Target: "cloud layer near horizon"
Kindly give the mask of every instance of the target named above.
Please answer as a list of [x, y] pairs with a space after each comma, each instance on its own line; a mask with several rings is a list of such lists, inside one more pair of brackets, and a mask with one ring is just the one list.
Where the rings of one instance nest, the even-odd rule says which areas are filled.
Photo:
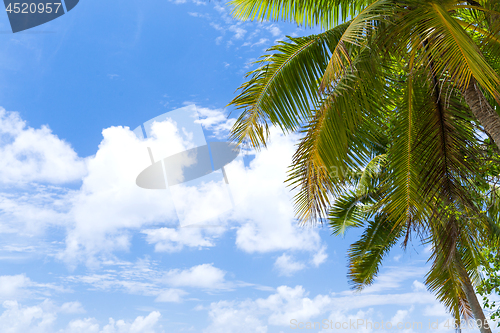
[[[149, 333], [162, 331], [161, 319], [164, 314], [155, 310], [128, 320], [109, 319], [106, 324], [91, 316], [82, 318], [86, 311], [79, 299], [57, 303], [51, 299], [69, 294], [76, 288], [109, 293], [113, 292], [149, 297], [154, 304], [181, 304], [197, 298], [201, 294], [220, 294], [219, 300], [197, 308], [207, 312], [208, 324], [203, 332], [271, 332], [273, 327], [288, 327], [292, 318], [305, 321], [322, 316], [333, 319], [352, 318], [356, 316], [376, 317], [373, 307], [390, 305], [400, 307], [390, 318], [405, 318], [416, 304], [424, 308], [424, 315], [446, 317], [445, 312], [417, 279], [425, 273], [421, 268], [387, 272], [361, 294], [345, 291], [338, 293], [318, 293], [312, 296], [301, 284], [265, 286], [238, 276], [210, 261], [179, 267], [160, 268], [159, 263], [146, 257], [128, 261], [118, 260], [119, 254], [132, 250], [132, 237], [139, 237], [149, 250], [168, 255], [214, 248], [229, 233], [236, 249], [248, 255], [270, 254], [274, 259], [274, 274], [288, 279], [307, 268], [316, 269], [328, 260], [328, 249], [316, 228], [298, 228], [293, 214], [292, 193], [285, 185], [286, 174], [298, 137], [294, 135], [284, 136], [273, 128], [268, 149], [260, 152], [244, 152], [252, 158], [245, 164], [241, 156], [225, 167], [230, 182], [228, 187], [221, 181], [208, 181], [200, 186], [183, 185], [177, 191], [140, 189], [135, 183], [136, 176], [151, 163], [147, 148], [151, 146], [156, 153], [160, 147], [166, 155], [194, 147], [189, 131], [172, 121], [153, 124], [153, 137], [141, 141], [128, 127], [116, 126], [102, 130], [103, 139], [93, 156], [79, 157], [70, 144], [60, 139], [46, 126], [39, 129], [30, 128], [16, 113], [0, 109], [0, 159], [4, 165], [0, 169], [0, 236], [3, 241], [1, 252], [4, 257], [15, 254], [52, 259], [79, 273], [62, 275], [57, 283], [39, 283], [26, 273], [0, 276], [0, 296], [4, 309], [0, 317], [0, 331], [46, 333], [52, 332]], [[203, 197], [215, 197], [222, 190], [231, 192], [232, 208], [215, 217], [219, 224], [217, 228], [180, 228], [177, 216], [180, 208], [172, 196], [185, 204], [184, 209], [201, 209]], [[199, 108], [200, 123], [209, 128], [215, 137], [225, 137], [230, 126], [222, 110]], [[229, 300], [228, 293], [243, 288], [267, 292], [268, 296]], [[412, 291], [397, 293], [402, 282], [413, 280]], [[59, 318], [68, 314], [80, 316], [62, 323]], [[26, 305], [27, 300], [39, 300], [37, 304]], [[62, 231], [55, 234], [49, 232], [55, 229]]]

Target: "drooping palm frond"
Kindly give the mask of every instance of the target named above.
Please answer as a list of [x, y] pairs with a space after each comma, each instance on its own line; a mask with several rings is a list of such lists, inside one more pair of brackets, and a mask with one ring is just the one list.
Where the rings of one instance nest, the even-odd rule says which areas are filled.
[[382, 73], [378, 74], [382, 67], [377, 65], [377, 57], [371, 56], [369, 49], [363, 49], [354, 59], [350, 69], [341, 79], [323, 102], [322, 106], [315, 113], [303, 131], [304, 135], [299, 144], [293, 159], [288, 181], [291, 186], [298, 187], [299, 191], [295, 198], [296, 214], [300, 221], [315, 221], [326, 216], [330, 204], [329, 195], [337, 195], [341, 193], [345, 182], [349, 180], [348, 170], [359, 170], [371, 160], [371, 146], [376, 144], [385, 125], [382, 118], [383, 111], [387, 104], [383, 99], [385, 87]]
[[[328, 219], [330, 226], [332, 230], [332, 234], [336, 236], [345, 234], [348, 229], [362, 227], [369, 219], [373, 202], [367, 203], [367, 207], [364, 207], [365, 202], [370, 199], [369, 193], [362, 195], [357, 195], [354, 191], [350, 191], [336, 198], [331, 207], [329, 212]], [[375, 193], [377, 189], [373, 189]]]
[[352, 244], [348, 251], [349, 265], [348, 275], [351, 283], [353, 283], [354, 287], [359, 290], [373, 283], [374, 279], [378, 272], [382, 261], [385, 256], [397, 242], [399, 238], [403, 235], [405, 226], [397, 225], [393, 223], [383, 214], [378, 214], [373, 220], [369, 222], [359, 240]]
[[330, 208], [328, 215], [328, 221], [332, 230], [333, 235], [344, 235], [346, 231], [350, 228], [363, 226], [377, 211], [377, 207], [376, 203], [380, 200], [380, 186], [383, 179], [383, 171], [386, 160], [386, 154], [375, 156], [360, 173], [354, 174], [353, 181], [346, 187], [351, 187], [351, 189], [346, 188], [345, 193], [335, 198]]
[[387, 152], [388, 167], [387, 190], [382, 198], [385, 212], [396, 225], [401, 225], [405, 224], [407, 233], [406, 239], [408, 241], [412, 226], [422, 220], [427, 208], [419, 192], [422, 185], [419, 167], [423, 161], [419, 160], [419, 156], [415, 152], [417, 144], [419, 128], [421, 127], [421, 106], [428, 97], [421, 89], [423, 74], [413, 73], [400, 88], [402, 93], [393, 116], [393, 124], [389, 133], [392, 140]]
[[[457, 204], [455, 213], [443, 219], [430, 221], [427, 241], [431, 247], [431, 255], [429, 259], [432, 263], [431, 269], [426, 276], [426, 283], [428, 287], [456, 318], [472, 318], [471, 308], [464, 292], [464, 285], [472, 282], [476, 284], [480, 279], [480, 267], [483, 261], [481, 252], [482, 246], [489, 237], [487, 231], [488, 227], [483, 215], [463, 216], [463, 212], [467, 210]], [[450, 231], [456, 233], [454, 250], [451, 259], [448, 247]]]
[[460, 262], [455, 261], [444, 263], [445, 259], [440, 256], [440, 252], [434, 248], [432, 248], [431, 257], [433, 263], [430, 270], [426, 276], [425, 283], [430, 291], [434, 293], [439, 301], [445, 306], [455, 319], [466, 318], [470, 318], [472, 313], [469, 305], [463, 290], [463, 283], [461, 280], [460, 272], [457, 266]]

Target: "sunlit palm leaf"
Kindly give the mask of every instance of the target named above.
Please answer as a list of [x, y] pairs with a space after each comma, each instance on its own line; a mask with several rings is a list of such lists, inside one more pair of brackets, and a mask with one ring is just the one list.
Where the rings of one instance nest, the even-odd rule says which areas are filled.
[[267, 51], [270, 53], [258, 62], [261, 67], [249, 73], [251, 79], [240, 87], [241, 93], [229, 103], [244, 110], [234, 125], [232, 132], [232, 138], [239, 142], [249, 138], [253, 146], [258, 147], [266, 141], [268, 129], [266, 124], [268, 120], [280, 127], [285, 131], [293, 131], [310, 116], [311, 110], [318, 102], [318, 82], [327, 66], [328, 56], [336, 46], [343, 33], [348, 28], [348, 22], [321, 34], [300, 38], [291, 38], [286, 42], [282, 42]]

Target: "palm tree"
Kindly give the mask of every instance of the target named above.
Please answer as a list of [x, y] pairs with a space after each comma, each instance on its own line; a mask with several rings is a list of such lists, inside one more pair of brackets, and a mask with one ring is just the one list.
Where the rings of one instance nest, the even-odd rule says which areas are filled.
[[[473, 283], [478, 279], [477, 270], [481, 259], [478, 247], [492, 234], [499, 235], [498, 228], [483, 212], [480, 201], [485, 182], [481, 177], [481, 132], [486, 133], [500, 147], [500, 118], [497, 113], [500, 82], [498, 75], [500, 58], [499, 25], [493, 18], [500, 13], [495, 1], [470, 2], [445, 0], [369, 1], [349, 1], [233, 0], [235, 15], [240, 18], [289, 20], [305, 26], [321, 26], [326, 31], [309, 37], [291, 38], [273, 47], [258, 63], [260, 67], [249, 73], [249, 80], [241, 86], [241, 93], [230, 103], [244, 110], [232, 129], [232, 138], [239, 142], [247, 140], [256, 148], [266, 144], [269, 123], [279, 126], [285, 133], [299, 130], [303, 135], [293, 159], [288, 183], [299, 190], [295, 200], [297, 215], [302, 222], [321, 220], [329, 216], [334, 228], [365, 227], [364, 237], [351, 250], [351, 279], [358, 288], [372, 283], [385, 252], [401, 238], [405, 246], [414, 233], [433, 246], [433, 264], [425, 282], [456, 318], [473, 316], [485, 323], [485, 318], [474, 292]], [[346, 191], [357, 184], [355, 175], [364, 172], [384, 160], [383, 176], [361, 180], [378, 182], [372, 196], [363, 197], [355, 206], [372, 201], [366, 208], [367, 215], [353, 215], [358, 209], [348, 211], [354, 218], [345, 219], [345, 225], [335, 225], [336, 210], [342, 201], [357, 198], [346, 196]], [[482, 324], [481, 332], [491, 332]]]

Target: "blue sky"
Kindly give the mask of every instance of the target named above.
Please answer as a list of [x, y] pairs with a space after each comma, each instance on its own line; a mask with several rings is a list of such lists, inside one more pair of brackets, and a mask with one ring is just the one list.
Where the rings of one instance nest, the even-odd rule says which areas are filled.
[[[193, 146], [189, 134], [170, 120], [156, 124], [154, 137], [141, 141], [130, 131], [157, 115], [182, 108], [196, 115], [192, 126], [202, 126], [208, 141], [224, 140], [236, 114], [225, 108], [253, 62], [277, 40], [316, 32], [283, 23], [234, 21], [223, 2], [126, 0], [118, 2], [83, 0], [70, 13], [44, 25], [16, 34], [10, 33], [7, 15], [0, 15], [0, 269], [0, 332], [142, 332], [295, 332], [289, 321], [303, 322], [329, 320], [341, 323], [359, 319], [375, 322], [423, 322], [423, 329], [404, 329], [408, 332], [451, 331], [442, 325], [449, 317], [423, 285], [428, 251], [416, 243], [403, 252], [398, 246], [388, 255], [376, 283], [361, 293], [354, 293], [347, 282], [346, 251], [357, 235], [355, 231], [344, 238], [333, 238], [327, 227], [298, 227], [293, 215], [292, 192], [283, 184], [298, 135], [283, 136], [273, 128], [269, 149], [258, 153], [247, 151], [227, 167], [230, 186], [223, 184], [221, 173], [214, 173], [209, 180], [163, 191], [145, 190], [134, 185], [137, 174], [150, 164], [147, 147], [152, 147], [158, 159]], [[211, 217], [217, 228], [178, 228], [180, 211]], [[218, 205], [206, 201], [229, 195], [233, 201], [230, 208], [210, 215], [209, 209]], [[360, 327], [340, 330], [354, 332], [378, 331]], [[440, 320], [438, 329], [428, 329], [428, 323]], [[330, 330], [304, 330], [309, 332], [334, 332]]]

